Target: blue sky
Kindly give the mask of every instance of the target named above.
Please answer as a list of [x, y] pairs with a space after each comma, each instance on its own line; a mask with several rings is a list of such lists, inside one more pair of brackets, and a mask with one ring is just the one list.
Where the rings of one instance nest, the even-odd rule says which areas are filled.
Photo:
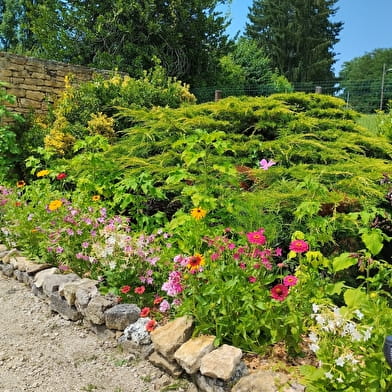
[[[336, 16], [336, 20], [344, 22], [343, 28], [339, 36], [340, 42], [336, 45], [334, 49], [337, 54], [335, 68], [335, 72], [338, 73], [343, 63], [357, 57], [361, 56], [378, 48], [392, 48], [392, 0], [339, 0], [337, 3], [338, 11]], [[229, 9], [225, 8], [223, 12], [228, 12], [232, 21], [231, 25], [228, 29], [229, 36], [234, 36], [237, 31], [242, 32], [247, 21], [248, 8], [252, 5], [253, 0], [233, 0]]]

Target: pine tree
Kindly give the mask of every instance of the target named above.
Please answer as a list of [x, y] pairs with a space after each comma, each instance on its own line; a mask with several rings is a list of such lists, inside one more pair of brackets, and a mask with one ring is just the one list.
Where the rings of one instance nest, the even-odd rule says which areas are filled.
[[332, 22], [331, 19], [336, 13], [335, 3], [339, 0], [254, 0], [253, 5], [249, 9], [248, 17], [250, 22], [246, 26], [246, 36], [256, 41], [264, 50], [271, 60], [271, 65], [292, 82], [302, 82], [332, 80], [334, 78], [332, 67], [335, 62], [333, 48], [338, 41], [338, 35], [344, 25], [340, 22]]

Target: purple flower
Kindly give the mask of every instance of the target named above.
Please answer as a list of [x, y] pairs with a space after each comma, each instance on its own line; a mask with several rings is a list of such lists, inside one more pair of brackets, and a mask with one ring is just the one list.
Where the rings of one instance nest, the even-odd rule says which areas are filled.
[[270, 169], [268, 168], [270, 167], [276, 164], [277, 163], [272, 160], [268, 161], [266, 159], [262, 159], [259, 163], [261, 169], [266, 170]]
[[56, 247], [55, 251], [58, 255], [59, 254], [63, 253], [64, 249], [60, 246], [59, 246], [57, 247]]
[[159, 308], [160, 312], [164, 313], [168, 311], [170, 309], [170, 305], [168, 301], [167, 300], [163, 300], [160, 305]]
[[84, 242], [81, 244], [82, 248], [87, 249], [89, 247], [89, 243], [88, 242]]
[[166, 293], [170, 296], [175, 296], [183, 291], [184, 288], [181, 284], [181, 273], [178, 271], [172, 271], [169, 275], [169, 280], [162, 285], [162, 290], [168, 292]]

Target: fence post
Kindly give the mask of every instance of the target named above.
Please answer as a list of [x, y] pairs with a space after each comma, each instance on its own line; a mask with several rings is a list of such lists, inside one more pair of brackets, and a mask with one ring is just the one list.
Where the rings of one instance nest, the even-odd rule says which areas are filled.
[[322, 94], [322, 87], [320, 86], [316, 86], [315, 89], [315, 93]]
[[220, 101], [218, 100], [222, 99], [222, 91], [220, 90], [215, 90], [215, 102]]

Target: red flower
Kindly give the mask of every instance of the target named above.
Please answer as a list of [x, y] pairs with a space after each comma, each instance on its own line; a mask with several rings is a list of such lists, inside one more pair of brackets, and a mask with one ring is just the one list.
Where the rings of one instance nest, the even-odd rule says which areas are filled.
[[163, 300], [165, 298], [158, 296], [156, 296], [153, 302], [154, 305], [160, 304]]
[[120, 292], [124, 294], [127, 294], [131, 289], [132, 288], [128, 285], [124, 285], [126, 286], [121, 287]]
[[66, 178], [67, 176], [67, 174], [63, 172], [62, 172], [60, 173], [56, 176], [57, 181], [58, 180], [62, 180]]
[[134, 291], [136, 294], [140, 294], [140, 295], [144, 293], [145, 291], [145, 286], [138, 286], [140, 287], [136, 287], [134, 290]]
[[157, 326], [157, 322], [155, 320], [151, 320], [147, 322], [146, 327], [145, 327], [148, 332], [149, 332], [153, 331], [156, 327]]
[[287, 287], [282, 284], [278, 284], [272, 288], [270, 292], [271, 292], [272, 299], [273, 298], [279, 301], [283, 301], [288, 295], [289, 291]]
[[303, 253], [307, 251], [308, 251], [309, 247], [308, 243], [306, 241], [302, 240], [294, 240], [290, 243], [289, 248], [290, 250], [295, 252], [298, 253]]
[[147, 317], [150, 312], [150, 308], [149, 307], [145, 307], [141, 310], [140, 315], [140, 317]]

